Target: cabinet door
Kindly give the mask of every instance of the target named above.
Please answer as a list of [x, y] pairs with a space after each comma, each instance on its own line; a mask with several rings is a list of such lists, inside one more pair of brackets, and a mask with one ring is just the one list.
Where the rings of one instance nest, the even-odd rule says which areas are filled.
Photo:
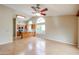
[[36, 24], [32, 24], [32, 29], [36, 29]]

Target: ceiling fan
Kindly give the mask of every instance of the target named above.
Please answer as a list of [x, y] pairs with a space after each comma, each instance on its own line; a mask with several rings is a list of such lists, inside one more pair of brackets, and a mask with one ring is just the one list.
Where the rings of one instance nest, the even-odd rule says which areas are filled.
[[31, 13], [35, 14], [39, 13], [41, 15], [45, 16], [46, 15], [46, 11], [48, 11], [48, 8], [42, 8], [41, 9], [40, 4], [36, 4], [36, 5], [30, 7], [33, 9], [33, 12]]

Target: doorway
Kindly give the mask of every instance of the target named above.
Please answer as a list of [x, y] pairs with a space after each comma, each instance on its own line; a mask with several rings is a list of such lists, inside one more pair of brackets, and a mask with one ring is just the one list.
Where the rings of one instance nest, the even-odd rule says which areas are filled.
[[[26, 26], [25, 19], [26, 21], [25, 17], [21, 16], [17, 15], [19, 16], [15, 16], [17, 17], [13, 19], [13, 41], [14, 41], [19, 38], [22, 37], [24, 32], [26, 31]], [[19, 33], [19, 31], [21, 28], [21, 33]], [[18, 35], [21, 34], [22, 34], [22, 35]]]
[[45, 34], [45, 19], [43, 17], [39, 17], [36, 22], [36, 32], [38, 37], [44, 38]]

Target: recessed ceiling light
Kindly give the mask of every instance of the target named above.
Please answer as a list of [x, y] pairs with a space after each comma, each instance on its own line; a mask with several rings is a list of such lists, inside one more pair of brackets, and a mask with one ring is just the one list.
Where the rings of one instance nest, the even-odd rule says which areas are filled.
[[26, 17], [21, 16], [17, 16], [17, 18], [25, 19], [24, 18]]

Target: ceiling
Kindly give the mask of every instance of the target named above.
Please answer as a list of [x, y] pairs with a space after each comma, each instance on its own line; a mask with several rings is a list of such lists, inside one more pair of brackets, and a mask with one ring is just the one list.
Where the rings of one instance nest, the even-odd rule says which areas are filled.
[[[39, 6], [48, 8], [48, 11], [46, 12], [47, 16], [54, 16], [67, 15], [76, 15], [78, 10], [79, 10], [79, 5], [77, 4], [42, 4]], [[4, 5], [15, 10], [23, 13], [30, 16], [33, 16], [31, 6], [33, 5], [31, 4], [6, 4]]]

